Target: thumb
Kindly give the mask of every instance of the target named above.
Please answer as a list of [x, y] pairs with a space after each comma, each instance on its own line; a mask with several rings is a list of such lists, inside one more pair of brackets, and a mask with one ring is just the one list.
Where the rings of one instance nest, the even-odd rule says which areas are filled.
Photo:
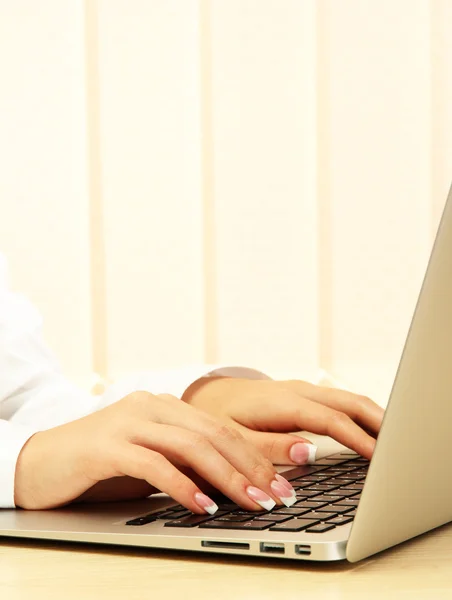
[[306, 439], [293, 434], [286, 434], [254, 431], [241, 426], [240, 430], [243, 436], [257, 447], [264, 456], [274, 464], [285, 465], [298, 465], [313, 464], [315, 461], [317, 447]]

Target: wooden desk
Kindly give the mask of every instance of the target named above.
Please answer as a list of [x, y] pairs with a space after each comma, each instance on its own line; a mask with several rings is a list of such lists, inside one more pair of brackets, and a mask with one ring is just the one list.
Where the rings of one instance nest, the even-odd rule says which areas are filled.
[[203, 555], [84, 545], [16, 541], [0, 539], [0, 599], [6, 600], [138, 600], [159, 598], [173, 600], [243, 600], [356, 600], [431, 600], [452, 598], [452, 524], [358, 564], [338, 563], [330, 564], [293, 562], [285, 561]]

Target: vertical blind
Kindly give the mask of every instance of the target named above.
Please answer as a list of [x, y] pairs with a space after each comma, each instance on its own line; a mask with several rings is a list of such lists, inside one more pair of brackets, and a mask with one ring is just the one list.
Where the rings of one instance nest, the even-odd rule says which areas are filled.
[[130, 371], [206, 362], [255, 366], [279, 377], [299, 377], [320, 366], [354, 389], [386, 402], [452, 174], [452, 4], [446, 0], [139, 0], [0, 0], [0, 250], [9, 258], [12, 284], [32, 298], [44, 315], [46, 335], [69, 376], [84, 383], [94, 373], [113, 379]]

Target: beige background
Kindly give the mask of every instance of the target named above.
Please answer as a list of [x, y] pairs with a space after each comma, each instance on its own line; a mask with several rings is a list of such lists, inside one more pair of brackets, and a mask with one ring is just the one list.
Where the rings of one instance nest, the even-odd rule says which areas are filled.
[[177, 366], [204, 361], [251, 365], [279, 376], [300, 376], [320, 366], [353, 388], [386, 402], [452, 173], [452, 2], [441, 0], [42, 0], [0, 0], [0, 248], [9, 258], [13, 285], [28, 294], [44, 313], [47, 337], [71, 378], [87, 383], [93, 371], [113, 379], [132, 370]]

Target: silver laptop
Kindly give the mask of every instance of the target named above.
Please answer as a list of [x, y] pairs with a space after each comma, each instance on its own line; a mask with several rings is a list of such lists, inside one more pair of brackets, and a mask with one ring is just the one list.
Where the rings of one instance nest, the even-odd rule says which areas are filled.
[[347, 560], [354, 562], [440, 526], [452, 520], [452, 341], [452, 191], [451, 187], [402, 356], [374, 456], [371, 463], [351, 452], [338, 453], [319, 460], [314, 465], [285, 469], [284, 474], [296, 488], [297, 502], [291, 508], [277, 507], [270, 512], [246, 513], [226, 498], [219, 501], [219, 511], [213, 516], [194, 515], [167, 497], [158, 496], [141, 501], [91, 505], [77, 505], [50, 511], [0, 510], [0, 536], [85, 542], [230, 554], [321, 561]]

